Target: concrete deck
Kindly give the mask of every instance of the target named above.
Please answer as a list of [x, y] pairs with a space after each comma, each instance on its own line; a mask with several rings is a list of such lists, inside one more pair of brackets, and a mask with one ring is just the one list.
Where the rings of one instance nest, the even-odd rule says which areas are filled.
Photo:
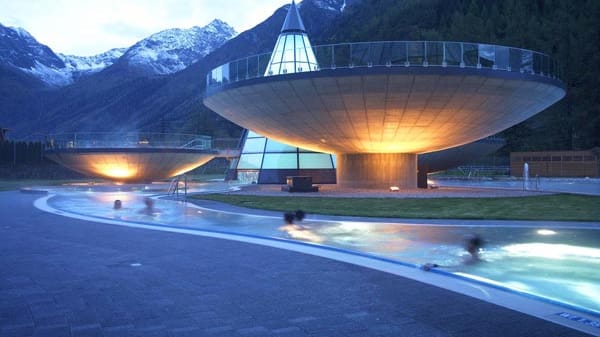
[[110, 225], [63, 217], [43, 212], [33, 207], [33, 201], [40, 196], [15, 192], [0, 192], [1, 222], [0, 229], [0, 336], [317, 336], [587, 336], [585, 333], [440, 288], [390, 274], [323, 258], [274, 248], [213, 238]]

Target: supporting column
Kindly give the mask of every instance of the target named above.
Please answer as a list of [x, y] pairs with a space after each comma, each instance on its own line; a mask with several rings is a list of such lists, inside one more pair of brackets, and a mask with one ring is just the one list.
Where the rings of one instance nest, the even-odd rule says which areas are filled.
[[338, 186], [346, 188], [388, 189], [392, 186], [396, 186], [407, 189], [413, 189], [417, 187], [417, 154], [391, 153], [359, 153], [357, 154], [337, 154], [337, 182]]
[[423, 188], [427, 189], [428, 187], [428, 164], [419, 164], [418, 167], [418, 173], [417, 184], [418, 188]]

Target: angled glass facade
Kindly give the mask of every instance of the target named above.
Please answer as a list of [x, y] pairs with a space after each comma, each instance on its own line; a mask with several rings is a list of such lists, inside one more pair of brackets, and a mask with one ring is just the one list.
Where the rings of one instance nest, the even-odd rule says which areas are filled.
[[242, 148], [239, 159], [232, 162], [230, 178], [236, 179], [242, 182], [268, 184], [285, 184], [287, 176], [309, 175], [313, 177], [313, 182], [322, 184], [335, 183], [335, 155], [315, 152], [284, 144], [270, 139], [251, 131], [247, 131], [242, 144]]

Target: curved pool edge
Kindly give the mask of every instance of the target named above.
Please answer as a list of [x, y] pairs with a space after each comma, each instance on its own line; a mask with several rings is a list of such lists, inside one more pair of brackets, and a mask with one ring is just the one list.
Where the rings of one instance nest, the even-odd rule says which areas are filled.
[[[56, 195], [49, 194], [34, 201], [35, 207], [45, 212], [92, 222], [96, 222], [129, 227], [216, 238], [266, 246], [330, 259], [388, 273], [421, 282], [491, 303], [593, 335], [600, 336], [600, 313], [587, 309], [494, 284], [487, 283], [481, 280], [448, 272], [440, 269], [425, 271], [418, 265], [359, 252], [333, 247], [280, 238], [213, 230], [199, 229], [192, 229], [169, 225], [164, 225], [141, 222], [130, 222], [58, 210], [48, 205], [48, 200]], [[198, 208], [203, 207], [191, 205]]]

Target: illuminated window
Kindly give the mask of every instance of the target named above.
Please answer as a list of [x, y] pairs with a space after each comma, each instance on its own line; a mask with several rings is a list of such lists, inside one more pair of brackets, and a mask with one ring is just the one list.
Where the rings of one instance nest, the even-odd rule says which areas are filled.
[[305, 29], [294, 2], [292, 2], [274, 49], [264, 75], [267, 76], [284, 74], [301, 72], [314, 71], [318, 69], [318, 65], [311, 45]]
[[262, 169], [297, 169], [297, 153], [265, 153], [264, 158]]
[[270, 140], [271, 139], [267, 140], [266, 152], [297, 152], [297, 148], [292, 146], [277, 142], [278, 141]]
[[242, 154], [239, 161], [238, 165], [238, 169], [260, 169], [262, 161], [263, 155], [262, 153], [258, 154]]
[[263, 137], [261, 138], [247, 138], [243, 149], [243, 153], [260, 153], [264, 152], [266, 139]]
[[309, 151], [275, 141], [250, 131], [247, 132], [242, 150], [242, 154], [237, 165], [237, 169], [335, 169], [335, 157], [330, 154]]
[[264, 137], [250, 130], [248, 130], [247, 138], [264, 138]]
[[329, 168], [333, 167], [332, 163], [332, 159], [330, 154], [320, 153], [299, 153], [299, 168], [304, 169], [312, 169]]

